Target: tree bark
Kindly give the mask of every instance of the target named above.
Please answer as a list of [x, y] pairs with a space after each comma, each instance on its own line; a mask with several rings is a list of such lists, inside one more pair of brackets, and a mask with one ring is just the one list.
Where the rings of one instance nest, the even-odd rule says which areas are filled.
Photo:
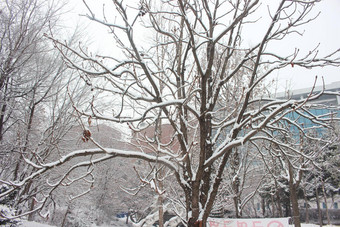
[[[158, 197], [158, 206], [159, 222], [159, 227], [163, 227], [164, 225], [164, 212], [163, 203], [164, 201], [163, 194], [159, 194]], [[158, 183], [158, 186], [161, 193], [163, 190], [163, 183], [161, 179]], [[160, 177], [162, 180], [163, 176], [163, 169], [161, 169], [159, 175], [160, 173]]]
[[298, 205], [297, 188], [293, 178], [293, 170], [291, 165], [289, 161], [288, 163], [289, 173], [289, 180], [290, 194], [290, 198], [292, 207], [293, 219], [295, 227], [301, 227], [300, 216], [299, 208]]
[[306, 191], [304, 188], [304, 197], [306, 206], [305, 209], [306, 213], [305, 217], [306, 219], [306, 223], [309, 223], [309, 215], [308, 200], [306, 195]]
[[290, 196], [292, 208], [293, 214], [293, 218], [295, 227], [301, 227], [300, 216], [300, 214], [298, 204], [297, 192], [296, 188], [294, 184], [290, 185]]
[[272, 211], [272, 217], [275, 217], [276, 210], [274, 196], [275, 195], [271, 195], [271, 199]]
[[[30, 202], [29, 206], [29, 210], [32, 211], [34, 210], [35, 203], [35, 199], [33, 198], [31, 198], [29, 204]], [[29, 221], [33, 221], [34, 213], [33, 212], [28, 215], [28, 219]], [[33, 190], [36, 191], [36, 190], [37, 189]]]
[[281, 198], [279, 194], [279, 193], [278, 189], [276, 193], [276, 198], [278, 213], [279, 217], [283, 217], [283, 213], [282, 209]]
[[62, 222], [61, 227], [64, 227], [66, 222], [67, 216], [69, 214], [70, 210], [70, 204], [68, 204], [68, 206], [63, 218]]
[[[5, 121], [5, 117], [7, 108], [7, 97], [6, 99], [7, 88], [8, 78], [5, 80], [7, 81], [5, 85], [3, 90], [5, 90], [1, 93], [3, 93], [3, 97], [2, 98], [3, 103], [1, 108], [0, 121], [0, 141], [4, 140], [3, 139], [3, 134]], [[2, 86], [4, 85], [1, 85], [0, 88], [2, 91]], [[3, 77], [3, 75], [0, 76]]]
[[318, 188], [316, 188], [316, 199], [318, 214], [319, 223], [320, 227], [322, 227], [323, 223], [322, 212], [320, 208], [320, 202], [319, 197]]
[[327, 201], [327, 196], [325, 191], [324, 182], [322, 179], [322, 184], [323, 196], [325, 205], [326, 215], [327, 220], [327, 224], [330, 225], [330, 220]]
[[261, 202], [262, 208], [262, 214], [264, 218], [265, 216], [266, 211], [265, 204], [265, 200], [262, 196], [262, 204]]

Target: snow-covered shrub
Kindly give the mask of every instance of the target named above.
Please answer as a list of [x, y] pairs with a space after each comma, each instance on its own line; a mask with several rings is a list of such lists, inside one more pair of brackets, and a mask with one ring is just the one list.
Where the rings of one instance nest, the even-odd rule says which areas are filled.
[[[17, 223], [17, 220], [13, 219], [7, 219], [14, 216], [15, 216], [15, 209], [13, 209], [13, 205], [15, 196], [16, 196], [16, 192], [11, 192], [13, 193], [10, 193], [2, 199], [0, 199], [0, 225], [4, 225], [15, 226], [15, 223]], [[0, 186], [0, 195], [8, 190], [8, 186], [3, 184], [3, 185]]]
[[15, 216], [15, 210], [12, 209], [12, 208], [2, 204], [0, 204], [0, 225], [12, 226], [16, 226], [17, 225], [15, 224], [19, 222], [15, 219], [7, 219]]

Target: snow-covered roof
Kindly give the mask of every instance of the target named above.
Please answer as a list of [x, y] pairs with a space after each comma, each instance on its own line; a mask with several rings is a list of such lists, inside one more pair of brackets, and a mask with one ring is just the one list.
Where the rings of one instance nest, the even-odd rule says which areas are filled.
[[[312, 89], [312, 87], [307, 87], [309, 88], [305, 88], [293, 90], [289, 90], [285, 92], [283, 92], [277, 93], [276, 97], [279, 98], [289, 98], [299, 100], [297, 99], [305, 98], [311, 93]], [[328, 91], [340, 91], [340, 81], [339, 81], [328, 84], [324, 85], [326, 86], [317, 86], [313, 89], [313, 93], [315, 93], [319, 92], [323, 90]], [[317, 102], [325, 103], [335, 105], [340, 105], [340, 98], [339, 96], [331, 95], [323, 95]]]

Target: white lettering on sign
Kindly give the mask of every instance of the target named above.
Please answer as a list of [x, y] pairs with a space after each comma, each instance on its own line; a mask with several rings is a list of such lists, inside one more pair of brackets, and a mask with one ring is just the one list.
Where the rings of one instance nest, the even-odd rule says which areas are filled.
[[213, 218], [209, 218], [208, 221], [208, 226], [211, 227], [289, 227], [288, 218], [275, 218], [255, 219], [227, 219]]

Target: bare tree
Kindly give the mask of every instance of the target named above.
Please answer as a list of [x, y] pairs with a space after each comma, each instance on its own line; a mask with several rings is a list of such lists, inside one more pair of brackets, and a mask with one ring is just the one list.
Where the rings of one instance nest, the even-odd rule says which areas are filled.
[[333, 138], [333, 144], [322, 146], [322, 142], [316, 143], [309, 143], [305, 144], [305, 149], [318, 151], [320, 154], [314, 157], [314, 161], [316, 165], [312, 168], [304, 175], [301, 183], [301, 187], [303, 188], [305, 202], [306, 206], [305, 205], [306, 222], [310, 221], [309, 220], [309, 203], [311, 203], [310, 199], [314, 197], [317, 204], [320, 225], [322, 225], [322, 213], [320, 209], [320, 200], [319, 196], [322, 195], [323, 197], [326, 210], [326, 214], [327, 222], [330, 223], [330, 217], [328, 207], [329, 203], [326, 201], [331, 197], [333, 201], [333, 193], [338, 190], [339, 177], [337, 171], [339, 163], [339, 157], [338, 143], [339, 139], [338, 132], [338, 125], [334, 123], [335, 127], [335, 130], [328, 131], [324, 130], [325, 131], [320, 132], [320, 137]]
[[[270, 176], [274, 181], [271, 186], [272, 191], [268, 193], [274, 195], [280, 190], [285, 191], [289, 198], [292, 210], [292, 217], [296, 226], [300, 226], [300, 213], [298, 201], [298, 192], [302, 190], [301, 184], [305, 184], [304, 179], [309, 177], [316, 169], [320, 171], [321, 166], [318, 161], [324, 152], [327, 150], [329, 145], [338, 139], [327, 132], [333, 132], [335, 128], [329, 128], [324, 125], [319, 125], [305, 115], [317, 112], [323, 112], [324, 115], [317, 116], [320, 119], [325, 116], [332, 118], [337, 111], [333, 111], [331, 106], [319, 105], [311, 103], [306, 103], [303, 107], [283, 117], [289, 121], [300, 122], [304, 130], [298, 130], [296, 125], [292, 125], [282, 121], [278, 126], [286, 130], [276, 131], [270, 136], [275, 138], [281, 143], [267, 143], [261, 150], [258, 148], [264, 160], [263, 164], [266, 166]], [[335, 121], [332, 125], [336, 125]], [[320, 138], [317, 140], [314, 138]]]
[[[85, 90], [80, 90], [80, 78], [73, 73], [63, 62], [60, 55], [53, 47], [44, 34], [57, 31], [55, 26], [59, 16], [60, 6], [45, 1], [31, 0], [8, 0], [0, 3], [0, 17], [1, 23], [0, 32], [1, 40], [0, 51], [1, 55], [0, 66], [0, 104], [1, 108], [0, 125], [0, 155], [2, 162], [0, 169], [0, 183], [7, 185], [12, 185], [8, 182], [19, 182], [26, 178], [28, 183], [20, 187], [13, 188], [9, 191], [2, 191], [1, 196], [11, 194], [13, 199], [12, 209], [17, 209], [17, 213], [33, 210], [36, 203], [35, 196], [43, 188], [38, 179], [34, 181], [27, 179], [36, 169], [29, 162], [44, 163], [51, 155], [55, 157], [59, 143], [66, 133], [76, 122], [72, 103], [69, 97], [73, 97], [75, 103], [80, 104], [80, 100], [85, 98]], [[73, 42], [76, 36], [70, 38], [69, 45]]]
[[11, 117], [11, 102], [16, 98], [24, 96], [31, 91], [31, 75], [26, 74], [31, 70], [36, 71], [34, 67], [37, 60], [35, 56], [51, 49], [51, 45], [48, 46], [43, 40], [43, 34], [54, 27], [61, 7], [57, 5], [49, 5], [49, 3], [36, 0], [8, 0], [0, 2], [0, 13], [1, 25], [0, 29], [1, 41], [0, 51], [1, 55], [0, 66], [1, 66], [0, 77], [1, 101], [0, 132], [1, 141], [7, 128], [11, 126], [13, 122], [9, 122]]
[[[32, 77], [29, 83], [31, 90], [22, 97], [15, 98], [15, 102], [12, 106], [10, 119], [14, 122], [5, 132], [1, 146], [2, 158], [5, 164], [2, 167], [1, 181], [6, 184], [9, 182], [19, 182], [29, 176], [35, 171], [35, 167], [29, 164], [31, 162], [44, 163], [52, 157], [60, 157], [59, 145], [66, 134], [77, 122], [72, 106], [73, 104], [69, 98], [71, 96], [79, 105], [86, 91], [81, 89], [82, 84], [77, 77], [68, 70], [59, 57], [48, 58], [48, 54], [44, 53], [44, 61], [38, 61], [36, 65], [38, 72], [30, 71]], [[34, 210], [35, 200], [35, 194], [45, 187], [40, 182], [45, 180], [41, 178], [34, 181], [30, 180], [24, 186], [15, 189], [16, 197], [14, 207], [19, 211], [30, 210]]]
[[[270, 8], [268, 25], [262, 39], [252, 47], [246, 48], [241, 44], [244, 24], [250, 25], [259, 22], [251, 16], [260, 4], [259, 0], [197, 1], [154, 1], [140, 1], [139, 5], [129, 6], [130, 2], [118, 1], [114, 0], [112, 4], [118, 18], [111, 18], [104, 8], [102, 18], [97, 17], [86, 2], [89, 12], [87, 17], [108, 28], [115, 40], [118, 54], [110, 56], [90, 54], [85, 47], [74, 48], [56, 39], [51, 39], [69, 66], [77, 70], [91, 89], [101, 91], [102, 96], [92, 98], [90, 111], [75, 107], [84, 127], [84, 140], [93, 142], [98, 148], [71, 152], [49, 163], [29, 162], [36, 169], [31, 175], [17, 183], [8, 183], [11, 188], [26, 184], [30, 180], [59, 166], [67, 165], [70, 161], [82, 157], [82, 161], [66, 169], [62, 176], [54, 180], [49, 189], [44, 195], [39, 197], [41, 202], [38, 208], [42, 208], [53, 191], [61, 185], [75, 169], [85, 170], [75, 179], [92, 177], [90, 169], [105, 160], [117, 157], [134, 158], [145, 160], [152, 166], [161, 165], [170, 170], [181, 190], [177, 197], [171, 199], [175, 211], [179, 216], [180, 220], [188, 226], [205, 226], [216, 199], [225, 169], [233, 151], [249, 142], [256, 144], [264, 141], [289, 150], [297, 156], [307, 156], [296, 147], [301, 144], [283, 141], [276, 134], [289, 135], [286, 125], [294, 125], [301, 135], [314, 139], [299, 122], [290, 120], [286, 115], [293, 112], [326, 128], [332, 116], [317, 117], [303, 108], [307, 101], [317, 99], [322, 93], [312, 94], [307, 98], [300, 100], [291, 100], [260, 97], [257, 92], [266, 78], [276, 70], [291, 66], [311, 68], [320, 66], [339, 65], [340, 60], [335, 56], [338, 50], [326, 56], [318, 56], [318, 49], [313, 49], [305, 56], [301, 56], [297, 51], [287, 56], [282, 56], [279, 52], [268, 49], [270, 43], [280, 40], [293, 33], [298, 33], [299, 27], [316, 18], [308, 16], [317, 1], [289, 1], [283, 0], [275, 4], [276, 9]], [[142, 132], [150, 128], [159, 129], [159, 122], [170, 125], [169, 136], [172, 140], [163, 144], [161, 137], [163, 133], [155, 133], [145, 140], [154, 150], [141, 149], [129, 151], [103, 147], [93, 139], [84, 122], [92, 120], [113, 122], [128, 126], [135, 132]], [[241, 71], [243, 75], [243, 86], [234, 92], [235, 82]], [[143, 25], [144, 31], [137, 32]], [[153, 184], [153, 188], [158, 190], [157, 185]], [[298, 168], [292, 164], [291, 168]], [[225, 98], [226, 93], [230, 99]], [[151, 175], [157, 178], [157, 174]]]

